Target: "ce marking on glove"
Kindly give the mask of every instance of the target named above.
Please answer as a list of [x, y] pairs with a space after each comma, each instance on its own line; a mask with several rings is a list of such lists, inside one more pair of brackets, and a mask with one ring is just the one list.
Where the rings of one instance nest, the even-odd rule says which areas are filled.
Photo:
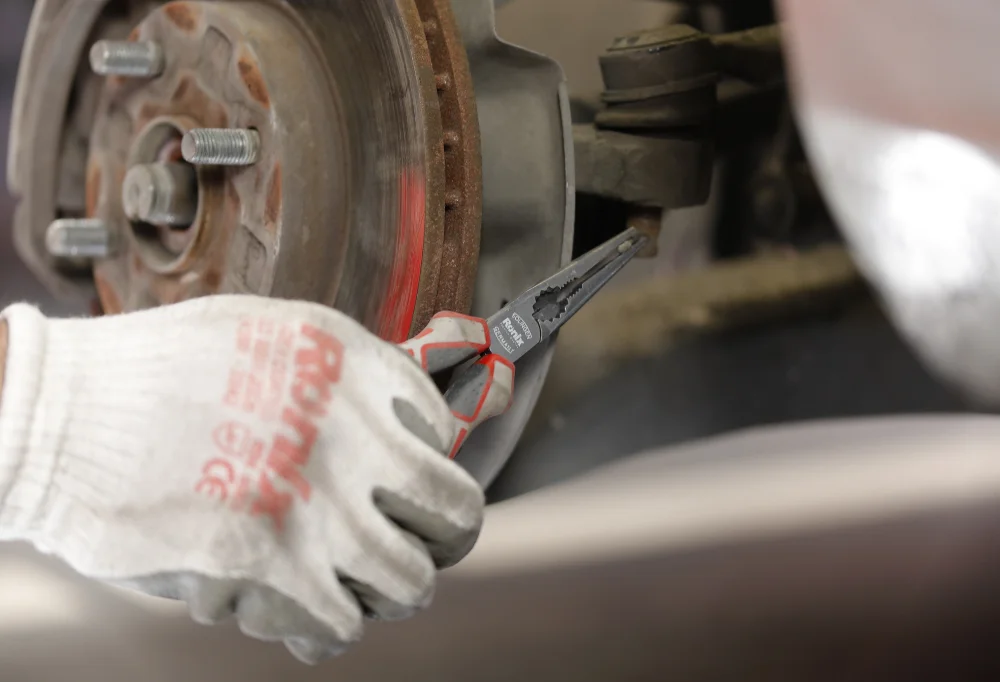
[[[261, 422], [274, 424], [265, 435], [256, 432], [237, 417], [218, 426], [211, 435], [217, 454], [204, 464], [195, 491], [221, 501], [234, 510], [257, 516], [268, 516], [280, 531], [296, 499], [305, 504], [311, 499], [312, 487], [302, 472], [309, 463], [318, 437], [317, 421], [326, 415], [334, 395], [334, 387], [340, 380], [344, 349], [339, 340], [317, 328], [304, 323], [293, 335], [282, 334], [283, 328], [268, 320], [243, 321], [240, 326], [236, 360], [222, 403], [237, 413], [260, 413]], [[282, 406], [278, 418], [270, 417], [266, 408], [275, 400], [259, 400], [261, 392], [276, 398]], [[257, 331], [256, 343], [246, 344], [247, 326]], [[253, 399], [233, 400], [233, 394], [253, 395]], [[238, 352], [251, 346], [253, 350], [246, 359]], [[239, 363], [250, 362], [249, 371]]]

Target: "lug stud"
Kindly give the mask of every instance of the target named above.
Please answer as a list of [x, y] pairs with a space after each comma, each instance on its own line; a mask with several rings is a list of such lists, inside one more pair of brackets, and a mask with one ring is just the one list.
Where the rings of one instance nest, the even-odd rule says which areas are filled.
[[99, 75], [144, 78], [152, 78], [162, 74], [165, 64], [163, 49], [158, 43], [148, 41], [140, 42], [102, 40], [95, 43], [90, 50], [90, 62], [92, 70]]
[[185, 160], [192, 164], [201, 165], [232, 166], [248, 166], [257, 163], [260, 150], [260, 137], [256, 130], [248, 129], [196, 129], [188, 132], [182, 140], [182, 154]]
[[61, 219], [53, 222], [48, 228], [46, 234], [46, 247], [50, 255], [59, 258], [72, 258], [101, 259], [110, 257], [113, 253], [113, 238], [107, 226], [101, 219]]

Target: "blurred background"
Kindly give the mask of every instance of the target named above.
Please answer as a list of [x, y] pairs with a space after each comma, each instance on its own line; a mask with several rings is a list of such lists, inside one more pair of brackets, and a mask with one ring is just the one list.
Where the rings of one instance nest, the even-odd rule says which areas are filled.
[[[734, 209], [729, 197], [713, 195], [707, 206], [670, 212], [658, 256], [638, 261], [566, 329], [536, 414], [516, 455], [488, 494], [498, 503], [481, 546], [465, 566], [444, 577], [434, 609], [409, 623], [376, 625], [358, 650], [314, 670], [298, 665], [281, 648], [247, 641], [231, 626], [199, 628], [172, 604], [80, 582], [67, 569], [21, 546], [0, 549], [0, 680], [7, 682], [175, 681], [447, 680], [871, 680], [996, 679], [1000, 664], [995, 644], [1000, 624], [998, 529], [992, 478], [961, 504], [901, 504], [891, 515], [874, 503], [863, 519], [757, 533], [702, 532], [700, 542], [690, 542], [690, 528], [668, 519], [702, 519], [707, 507], [719, 512], [715, 527], [736, 529], [742, 511], [726, 507], [727, 495], [769, 520], [769, 474], [798, 462], [807, 450], [820, 468], [803, 473], [803, 483], [845, 472], [889, 489], [893, 477], [867, 466], [864, 453], [946, 453], [950, 437], [976, 433], [977, 454], [991, 452], [1000, 432], [975, 416], [975, 407], [932, 377], [894, 331], [842, 252], [809, 257], [790, 269], [783, 249], [764, 249], [704, 274]], [[603, 88], [596, 56], [619, 34], [672, 21], [680, 11], [663, 2], [611, 0], [513, 0], [498, 10], [499, 32], [506, 40], [543, 52], [563, 65], [574, 94], [597, 93]], [[85, 314], [84, 309], [52, 299], [15, 256], [9, 234], [14, 201], [0, 191], [0, 304], [29, 299], [53, 315]], [[0, 4], [0, 149], [4, 157], [17, 63], [33, 2], [6, 0]], [[843, 418], [943, 413], [959, 416], [883, 422], [825, 432], [808, 425], [788, 436], [727, 435], [747, 427]], [[633, 323], [618, 341], [602, 333], [623, 302], [652, 322]], [[828, 447], [837, 440], [870, 444], [844, 459]], [[669, 296], [645, 286], [671, 276]], [[785, 290], [807, 291], [806, 305]], [[804, 494], [803, 509], [824, 496]], [[625, 461], [602, 479], [602, 466]], [[538, 489], [568, 480], [551, 494]], [[781, 491], [798, 488], [793, 474]], [[852, 486], [829, 493], [850, 496]]]

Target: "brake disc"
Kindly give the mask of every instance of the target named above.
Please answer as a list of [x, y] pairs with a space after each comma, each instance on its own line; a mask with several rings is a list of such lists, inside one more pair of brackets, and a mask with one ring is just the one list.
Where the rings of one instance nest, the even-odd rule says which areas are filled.
[[[439, 309], [469, 309], [479, 246], [481, 196], [475, 105], [464, 51], [442, 49], [437, 71], [428, 49], [446, 41], [434, 0], [422, 0], [423, 15], [414, 3], [328, 2], [171, 2], [149, 12], [129, 34], [129, 40], [157, 42], [167, 57], [165, 72], [152, 80], [111, 76], [105, 82], [94, 120], [86, 178], [86, 214], [100, 218], [125, 246], [116, 257], [98, 262], [93, 273], [105, 311], [131, 310], [218, 292], [238, 292], [318, 301], [334, 305], [389, 340], [402, 341]], [[193, 223], [181, 230], [129, 221], [121, 209], [122, 180], [128, 167], [156, 161], [180, 161], [180, 136], [194, 128], [256, 129], [261, 135], [261, 156], [252, 167], [224, 170], [204, 166], [198, 170], [198, 211]]]
[[[13, 193], [21, 198], [14, 234], [21, 256], [56, 294], [98, 297], [106, 313], [134, 310], [215, 293], [235, 292], [318, 301], [344, 311], [387, 340], [404, 341], [442, 308], [486, 316], [567, 261], [570, 252], [573, 187], [567, 99], [561, 70], [553, 61], [501, 42], [494, 33], [492, 0], [340, 0], [164, 2], [141, 0], [40, 0], [36, 5], [18, 79], [8, 174]], [[195, 205], [189, 225], [151, 224], [126, 218], [122, 197], [124, 175], [138, 164], [182, 163], [179, 139], [195, 127], [256, 130], [261, 144], [256, 163], [241, 168], [197, 167]], [[484, 483], [491, 480], [516, 443], [547, 371], [551, 348], [520, 364], [514, 412], [482, 429], [463, 451], [462, 460]], [[100, 77], [90, 71], [85, 55], [97, 39], [157, 42], [166, 56], [162, 74], [152, 78]], [[119, 248], [94, 263], [54, 258], [46, 249], [45, 231], [55, 218], [85, 217], [101, 221]]]

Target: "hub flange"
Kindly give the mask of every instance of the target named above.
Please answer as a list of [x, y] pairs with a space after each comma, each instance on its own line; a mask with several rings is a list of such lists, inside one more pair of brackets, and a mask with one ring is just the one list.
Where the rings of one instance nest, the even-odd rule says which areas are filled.
[[[288, 13], [263, 3], [180, 2], [167, 4], [152, 12], [131, 34], [131, 40], [160, 44], [165, 57], [163, 73], [152, 79], [109, 76], [95, 119], [87, 176], [87, 212], [123, 235], [129, 247], [116, 258], [96, 262], [94, 276], [105, 312], [132, 310], [220, 292], [286, 296], [314, 300], [329, 300], [340, 283], [293, 273], [338, 272], [346, 254], [350, 183], [346, 168], [344, 133], [338, 114], [340, 107], [331, 88], [301, 88], [300, 74], [324, 71], [308, 37]], [[195, 128], [231, 128], [256, 130], [262, 145], [257, 164], [236, 168], [198, 167], [197, 174], [198, 211], [190, 226], [153, 225], [127, 219], [122, 206], [122, 182], [131, 168], [149, 163], [182, 163], [180, 140]]]

